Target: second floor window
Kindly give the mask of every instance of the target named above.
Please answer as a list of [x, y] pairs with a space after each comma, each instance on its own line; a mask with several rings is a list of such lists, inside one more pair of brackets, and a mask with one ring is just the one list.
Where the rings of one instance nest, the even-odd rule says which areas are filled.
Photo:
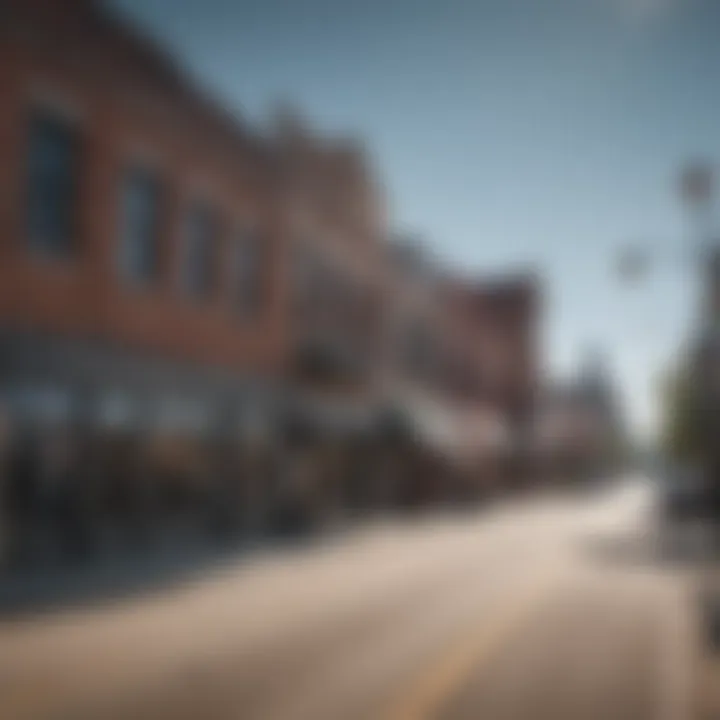
[[436, 362], [435, 353], [435, 344], [428, 328], [422, 322], [414, 322], [407, 327], [402, 338], [401, 355], [401, 362], [405, 373], [409, 376], [418, 380], [428, 380], [434, 371]]
[[310, 317], [335, 313], [338, 308], [339, 299], [337, 289], [343, 282], [337, 278], [338, 273], [327, 260], [308, 247], [300, 245], [294, 249], [292, 260], [291, 277], [293, 302], [297, 313], [302, 316]]
[[122, 273], [126, 278], [136, 281], [149, 281], [157, 275], [159, 261], [159, 241], [160, 219], [159, 215], [160, 195], [159, 183], [151, 172], [135, 168], [127, 171], [123, 181], [121, 201], [122, 222], [121, 231], [121, 249], [120, 260]]
[[233, 296], [236, 308], [242, 313], [249, 313], [257, 310], [262, 301], [262, 295], [264, 287], [263, 249], [257, 234], [250, 231], [242, 231], [236, 239], [233, 249]]
[[215, 255], [217, 227], [215, 218], [210, 208], [204, 205], [197, 205], [190, 210], [186, 220], [185, 231], [185, 248], [182, 278], [184, 287], [187, 293], [196, 297], [206, 297], [212, 293], [215, 279]]
[[28, 198], [27, 203], [29, 240], [32, 247], [53, 256], [66, 256], [71, 253], [77, 229], [78, 192], [80, 164], [79, 139], [75, 127], [62, 118], [43, 112], [35, 115], [31, 120], [28, 166]]

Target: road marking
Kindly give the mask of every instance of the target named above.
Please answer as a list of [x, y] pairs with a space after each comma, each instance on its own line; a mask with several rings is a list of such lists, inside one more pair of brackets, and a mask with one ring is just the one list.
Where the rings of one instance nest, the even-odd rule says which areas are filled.
[[433, 664], [418, 675], [380, 716], [386, 720], [417, 720], [436, 717], [439, 711], [461, 687], [471, 674], [486, 665], [492, 658], [510, 639], [542, 606], [556, 587], [559, 574], [546, 570], [533, 582], [525, 585], [525, 589], [518, 594], [515, 601], [504, 605], [495, 617], [485, 617], [482, 623], [466, 634], [443, 655], [438, 662]]

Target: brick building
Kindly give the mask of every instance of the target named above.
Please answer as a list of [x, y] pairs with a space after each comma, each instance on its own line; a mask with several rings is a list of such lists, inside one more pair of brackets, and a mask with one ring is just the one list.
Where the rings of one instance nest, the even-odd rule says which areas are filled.
[[537, 279], [528, 273], [482, 281], [466, 279], [443, 265], [416, 241], [404, 237], [391, 244], [390, 252], [385, 351], [385, 398], [404, 409], [422, 442], [436, 450], [461, 475], [455, 477], [463, 495], [478, 495], [489, 482], [496, 483], [521, 476], [518, 460], [529, 445], [538, 380], [536, 359], [540, 294]]
[[[287, 111], [261, 132], [223, 110], [188, 81], [170, 56], [93, 0], [5, 0], [0, 27], [0, 267], [0, 407], [24, 424], [71, 422], [146, 435], [234, 436], [257, 426], [272, 434], [288, 415], [325, 429], [364, 433], [390, 410], [400, 408], [413, 421], [420, 443], [443, 451], [479, 443], [480, 434], [467, 433], [488, 412], [516, 424], [531, 411], [535, 382], [537, 289], [532, 282], [472, 283], [451, 278], [411, 243], [391, 243], [384, 190], [365, 149], [355, 141], [320, 136]], [[354, 472], [369, 454], [362, 448], [344, 467]], [[327, 485], [314, 483], [316, 495], [327, 496]], [[324, 473], [340, 474], [336, 458]]]
[[383, 274], [385, 229], [384, 195], [363, 147], [352, 141], [318, 136], [291, 111], [280, 112], [270, 133], [277, 197], [276, 211], [281, 232], [285, 322], [284, 347], [283, 405], [277, 426], [285, 428], [283, 454], [288, 477], [301, 476], [294, 491], [294, 507], [287, 510], [296, 523], [316, 523], [346, 512], [350, 506], [358, 509], [379, 503], [367, 483], [375, 474], [369, 445], [382, 405], [379, 377], [385, 313]]
[[447, 375], [447, 390], [462, 413], [461, 427], [467, 428], [472, 449], [485, 467], [485, 482], [500, 483], [525, 481], [531, 472], [534, 419], [539, 383], [537, 350], [539, 345], [540, 289], [538, 280], [531, 272], [479, 281], [451, 280], [446, 287], [446, 327], [450, 369]]
[[112, 390], [115, 406], [167, 395], [168, 402], [195, 402], [197, 416], [208, 415], [202, 404], [210, 397], [243, 397], [249, 377], [254, 389], [278, 376], [284, 368], [284, 320], [281, 281], [282, 266], [273, 169], [266, 146], [234, 118], [229, 118], [183, 79], [172, 60], [89, 0], [62, 2], [14, 0], [4, 4], [0, 38], [0, 134], [2, 209], [0, 216], [0, 319], [5, 385], [15, 392], [34, 384], [34, 373], [59, 405], [71, 385], [83, 385], [85, 396]]
[[465, 362], [466, 370], [455, 375], [462, 382], [455, 390], [461, 395], [474, 397], [492, 404], [513, 423], [520, 422], [531, 413], [538, 382], [538, 320], [540, 316], [540, 290], [537, 278], [530, 274], [515, 275], [469, 282], [463, 281], [450, 283], [448, 303], [451, 311], [448, 322], [457, 338], [464, 339], [466, 346], [458, 355], [459, 361]]
[[385, 227], [384, 199], [379, 183], [371, 171], [366, 153], [356, 142], [318, 137], [295, 116], [285, 112], [278, 120], [273, 140], [279, 189], [278, 213], [282, 223], [286, 264], [286, 370], [290, 388], [307, 404], [334, 410], [335, 421], [342, 422], [343, 414], [349, 418], [364, 402], [377, 398], [378, 376], [384, 309], [383, 271]]
[[575, 376], [546, 387], [539, 400], [535, 415], [538, 468], [551, 482], [566, 481], [573, 482], [592, 480], [616, 471], [625, 459], [626, 445], [626, 428], [614, 378], [602, 357], [594, 353], [583, 363]]

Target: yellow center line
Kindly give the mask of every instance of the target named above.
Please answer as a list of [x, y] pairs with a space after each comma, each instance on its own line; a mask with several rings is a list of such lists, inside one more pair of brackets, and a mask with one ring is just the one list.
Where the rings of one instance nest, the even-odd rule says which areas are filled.
[[450, 647], [441, 658], [416, 676], [411, 683], [379, 716], [385, 720], [416, 720], [437, 717], [439, 711], [451, 699], [474, 672], [480, 671], [510, 639], [513, 634], [519, 632], [527, 621], [539, 610], [555, 588], [558, 574], [546, 571], [532, 583], [524, 585], [525, 589], [514, 597], [513, 601], [503, 605], [495, 617], [484, 617], [482, 622], [471, 631], [463, 634], [459, 641]]

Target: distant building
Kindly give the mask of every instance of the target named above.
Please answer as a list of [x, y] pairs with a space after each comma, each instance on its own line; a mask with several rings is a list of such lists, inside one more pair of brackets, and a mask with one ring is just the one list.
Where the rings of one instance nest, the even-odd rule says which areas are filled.
[[541, 293], [538, 279], [532, 273], [481, 280], [449, 280], [446, 284], [446, 350], [448, 365], [446, 380], [448, 391], [458, 405], [469, 414], [464, 424], [477, 425], [477, 443], [490, 456], [503, 464], [493, 466], [494, 481], [524, 482], [529, 479], [529, 448], [539, 386], [538, 355], [540, 351], [539, 328]]
[[622, 462], [626, 432], [616, 388], [601, 358], [594, 354], [573, 380], [545, 388], [539, 402], [535, 425], [535, 439], [540, 461], [551, 479], [576, 479], [612, 471]]
[[[512, 424], [520, 423], [532, 415], [538, 383], [539, 325], [541, 300], [539, 282], [533, 274], [452, 283], [451, 308], [459, 336], [464, 337], [469, 344], [475, 370], [475, 381], [472, 388], [473, 394], [497, 406]], [[468, 388], [460, 386], [461, 393], [465, 394]]]

